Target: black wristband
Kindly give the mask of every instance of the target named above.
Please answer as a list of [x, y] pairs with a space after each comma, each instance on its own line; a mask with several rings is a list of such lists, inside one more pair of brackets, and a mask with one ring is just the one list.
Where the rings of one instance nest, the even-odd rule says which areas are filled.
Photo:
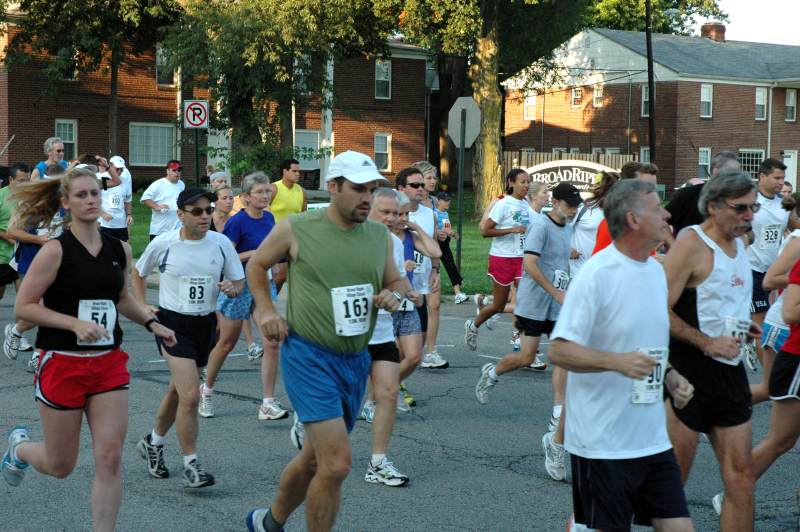
[[153, 331], [151, 327], [152, 322], [153, 323], [160, 323], [158, 319], [156, 318], [150, 318], [144, 325], [144, 326], [148, 331], [152, 333]]

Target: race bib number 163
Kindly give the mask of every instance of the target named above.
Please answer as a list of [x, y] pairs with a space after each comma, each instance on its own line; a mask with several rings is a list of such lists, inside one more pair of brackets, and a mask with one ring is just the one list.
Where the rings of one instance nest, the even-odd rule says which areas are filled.
[[331, 295], [334, 314], [335, 331], [338, 336], [357, 336], [368, 332], [372, 310], [373, 286], [369, 284], [362, 284], [335, 288], [331, 289]]

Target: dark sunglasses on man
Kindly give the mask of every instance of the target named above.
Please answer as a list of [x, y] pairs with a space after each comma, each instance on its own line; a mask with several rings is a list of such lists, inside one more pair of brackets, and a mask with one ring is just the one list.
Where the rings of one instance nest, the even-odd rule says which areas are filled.
[[215, 210], [215, 206], [213, 205], [204, 208], [198, 207], [194, 207], [190, 209], [185, 208], [181, 210], [188, 213], [196, 217], [201, 216], [204, 212], [208, 215], [212, 215]]

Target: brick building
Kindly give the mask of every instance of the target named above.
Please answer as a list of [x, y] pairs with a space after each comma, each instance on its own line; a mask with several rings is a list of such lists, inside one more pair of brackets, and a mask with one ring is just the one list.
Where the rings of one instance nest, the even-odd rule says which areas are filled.
[[[54, 96], [43, 95], [44, 80], [40, 70], [43, 58], [19, 70], [9, 72], [0, 67], [0, 148], [13, 138], [7, 150], [0, 158], [0, 166], [22, 161], [32, 165], [46, 158], [43, 152], [43, 142], [47, 137], [58, 136], [65, 140], [65, 159], [85, 153], [108, 155], [108, 119], [110, 95], [110, 73], [104, 68], [89, 73], [65, 76]], [[164, 163], [171, 158], [180, 159], [184, 166], [184, 178], [190, 182], [195, 176], [193, 136], [177, 126], [182, 99], [203, 98], [208, 95], [201, 89], [181, 90], [174, 73], [159, 67], [155, 49], [140, 55], [128, 55], [118, 74], [118, 103], [117, 153], [123, 155], [138, 185], [164, 175]], [[14, 34], [14, 26], [9, 26], [10, 32], [0, 36], [0, 54]], [[201, 174], [205, 173], [205, 158], [201, 157]]]
[[[707, 176], [712, 155], [725, 149], [737, 152], [744, 169], [755, 175], [758, 163], [766, 157], [782, 158], [787, 165], [787, 179], [797, 184], [797, 160], [800, 147], [800, 126], [797, 122], [797, 90], [800, 86], [800, 47], [725, 40], [725, 26], [717, 23], [703, 25], [700, 36], [653, 35], [656, 112], [656, 163], [660, 168], [659, 178], [669, 190], [690, 178]], [[602, 29], [590, 29], [577, 34], [556, 51], [556, 60], [563, 68], [563, 82], [558, 86], [539, 87], [525, 93], [518, 79], [506, 81], [504, 143], [507, 149], [530, 149], [538, 151], [592, 152], [633, 154], [649, 162], [648, 105], [646, 46], [644, 33]]]

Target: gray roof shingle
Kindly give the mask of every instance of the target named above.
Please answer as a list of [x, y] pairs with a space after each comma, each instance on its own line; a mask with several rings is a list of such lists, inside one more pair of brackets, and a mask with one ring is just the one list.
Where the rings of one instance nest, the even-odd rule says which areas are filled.
[[[717, 42], [710, 39], [697, 36], [685, 36], [654, 33], [652, 37], [654, 61], [683, 75], [703, 77], [711, 77], [741, 79], [759, 81], [800, 78], [800, 46], [796, 46], [738, 41]], [[641, 55], [646, 56], [645, 32], [639, 32], [594, 28], [593, 31]]]

